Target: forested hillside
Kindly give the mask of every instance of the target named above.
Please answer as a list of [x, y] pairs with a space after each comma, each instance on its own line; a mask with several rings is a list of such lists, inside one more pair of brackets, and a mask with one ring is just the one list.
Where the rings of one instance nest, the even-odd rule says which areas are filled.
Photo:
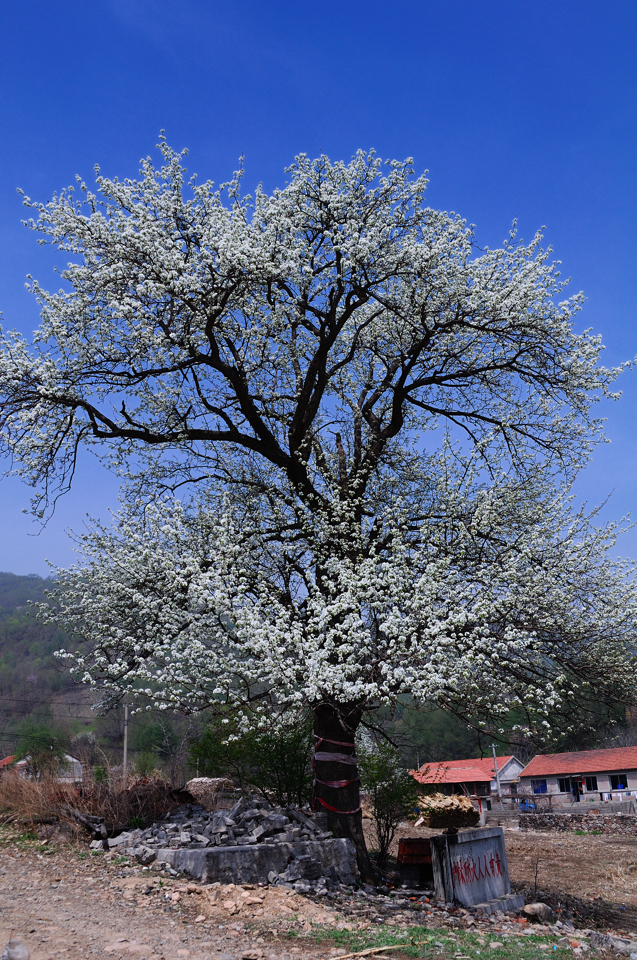
[[[2, 572], [0, 576], [0, 756], [22, 752], [30, 746], [53, 738], [62, 750], [84, 755], [88, 750], [93, 764], [108, 766], [121, 763], [123, 736], [123, 710], [117, 707], [106, 716], [99, 716], [90, 708], [97, 698], [90, 687], [74, 682], [65, 664], [54, 656], [55, 651], [68, 644], [64, 632], [40, 622], [30, 602], [43, 601], [52, 581], [33, 575], [23, 576]], [[129, 728], [129, 757], [131, 769], [147, 773], [156, 768], [162, 769], [174, 779], [183, 779], [192, 723], [171, 714], [159, 715], [151, 712], [131, 716]]]
[[38, 620], [30, 603], [45, 600], [45, 591], [51, 582], [36, 575], [21, 576], [3, 572], [0, 576], [0, 735], [3, 747], [12, 749], [16, 735], [28, 720], [38, 724], [50, 721], [57, 704], [62, 702], [77, 691], [68, 671], [52, 654], [65, 643], [64, 633], [59, 629], [45, 624]]
[[53, 652], [64, 645], [64, 633], [59, 629], [45, 624], [38, 620], [29, 602], [45, 600], [45, 590], [51, 585], [50, 581], [35, 575], [21, 576], [9, 573], [0, 573], [0, 695], [3, 701], [10, 699], [16, 706], [15, 713], [24, 714], [30, 701], [48, 701], [52, 696], [73, 686], [68, 670], [53, 657]]

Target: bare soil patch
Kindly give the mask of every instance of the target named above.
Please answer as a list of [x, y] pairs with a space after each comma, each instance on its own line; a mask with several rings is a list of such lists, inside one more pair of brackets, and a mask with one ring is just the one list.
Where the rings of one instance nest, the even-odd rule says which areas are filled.
[[511, 880], [518, 888], [532, 892], [537, 888], [554, 900], [560, 900], [585, 922], [597, 918], [596, 926], [607, 926], [637, 931], [637, 838], [587, 835], [506, 831], [505, 835]]
[[[576, 925], [637, 931], [637, 837], [617, 837], [570, 833], [518, 831], [505, 829], [505, 840], [510, 877], [514, 889], [525, 893], [527, 901], [542, 899], [554, 908], [572, 915]], [[401, 824], [391, 852], [396, 856], [399, 838], [405, 836], [431, 836], [441, 831]], [[374, 842], [368, 834], [368, 844]]]
[[[93, 956], [123, 960], [238, 960], [249, 950], [255, 960], [296, 960], [313, 955], [311, 945], [286, 939], [289, 930], [301, 931], [306, 921], [298, 922], [296, 896], [285, 897], [283, 891], [273, 891], [255, 903], [244, 904], [253, 891], [224, 888], [222, 896], [212, 896], [197, 885], [157, 878], [148, 870], [122, 868], [115, 858], [108, 862], [104, 856], [88, 857], [72, 847], [47, 855], [29, 847], [7, 846], [0, 849], [0, 951], [13, 932], [30, 947], [32, 960], [84, 960]], [[251, 921], [259, 910], [261, 929], [253, 931]]]

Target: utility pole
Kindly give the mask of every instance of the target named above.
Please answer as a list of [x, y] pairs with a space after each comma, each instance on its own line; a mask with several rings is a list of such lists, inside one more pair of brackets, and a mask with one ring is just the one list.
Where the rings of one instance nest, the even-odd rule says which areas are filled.
[[500, 809], [503, 809], [501, 788], [497, 761], [496, 750], [496, 744], [491, 744], [493, 753], [495, 775], [497, 787], [497, 791]]
[[122, 779], [124, 788], [126, 788], [128, 772], [128, 728], [129, 720], [128, 705], [127, 702], [124, 706], [124, 737], [123, 756]]

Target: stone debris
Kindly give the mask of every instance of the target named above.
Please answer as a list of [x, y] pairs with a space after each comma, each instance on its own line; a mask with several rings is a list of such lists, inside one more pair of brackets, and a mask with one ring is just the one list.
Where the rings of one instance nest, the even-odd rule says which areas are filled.
[[522, 912], [531, 920], [540, 922], [551, 921], [554, 917], [553, 910], [547, 904], [540, 902], [528, 904], [522, 908]]
[[208, 811], [199, 804], [185, 804], [162, 821], [157, 822], [146, 829], [135, 829], [108, 840], [109, 847], [139, 845], [150, 847], [178, 849], [202, 849], [213, 846], [265, 844], [303, 840], [322, 840], [332, 837], [332, 833], [323, 828], [319, 817], [313, 819], [295, 807], [272, 807], [267, 800], [242, 798], [229, 810], [218, 810]]
[[195, 777], [190, 780], [186, 783], [185, 788], [195, 800], [199, 804], [207, 811], [213, 810], [217, 805], [219, 799], [219, 795], [225, 791], [231, 790], [235, 787], [231, 780], [224, 778]]
[[637, 942], [629, 939], [610, 934], [606, 934], [596, 931], [591, 933], [590, 938], [590, 945], [597, 949], [609, 950], [618, 953], [630, 956], [630, 957], [637, 956]]
[[[343, 884], [350, 886], [357, 880], [353, 850], [348, 841], [334, 840], [325, 816], [308, 814], [294, 806], [272, 806], [266, 799], [242, 797], [231, 809], [206, 810], [201, 804], [187, 803], [148, 828], [129, 830], [104, 842], [96, 840], [91, 843], [93, 850], [108, 845], [109, 850], [131, 856], [141, 865], [148, 866], [158, 859], [198, 879], [265, 881], [272, 885], [288, 886], [301, 893], [324, 893]], [[190, 852], [218, 850], [218, 854], [199, 856]], [[242, 848], [256, 848], [254, 857]], [[228, 873], [228, 864], [232, 864], [234, 875]]]

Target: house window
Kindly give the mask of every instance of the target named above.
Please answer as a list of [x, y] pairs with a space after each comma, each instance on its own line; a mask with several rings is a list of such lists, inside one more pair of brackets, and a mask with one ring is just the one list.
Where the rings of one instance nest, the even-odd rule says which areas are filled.
[[585, 778], [586, 792], [593, 792], [598, 790], [597, 780], [597, 776], [586, 776]]
[[535, 794], [542, 794], [547, 793], [547, 782], [545, 778], [541, 780], [531, 780], [532, 792]]
[[563, 793], [571, 793], [571, 783], [570, 778], [559, 778], [558, 783], [559, 791]]
[[611, 774], [609, 778], [611, 790], [620, 790], [627, 789], [627, 777], [626, 773], [621, 773], [617, 774]]

